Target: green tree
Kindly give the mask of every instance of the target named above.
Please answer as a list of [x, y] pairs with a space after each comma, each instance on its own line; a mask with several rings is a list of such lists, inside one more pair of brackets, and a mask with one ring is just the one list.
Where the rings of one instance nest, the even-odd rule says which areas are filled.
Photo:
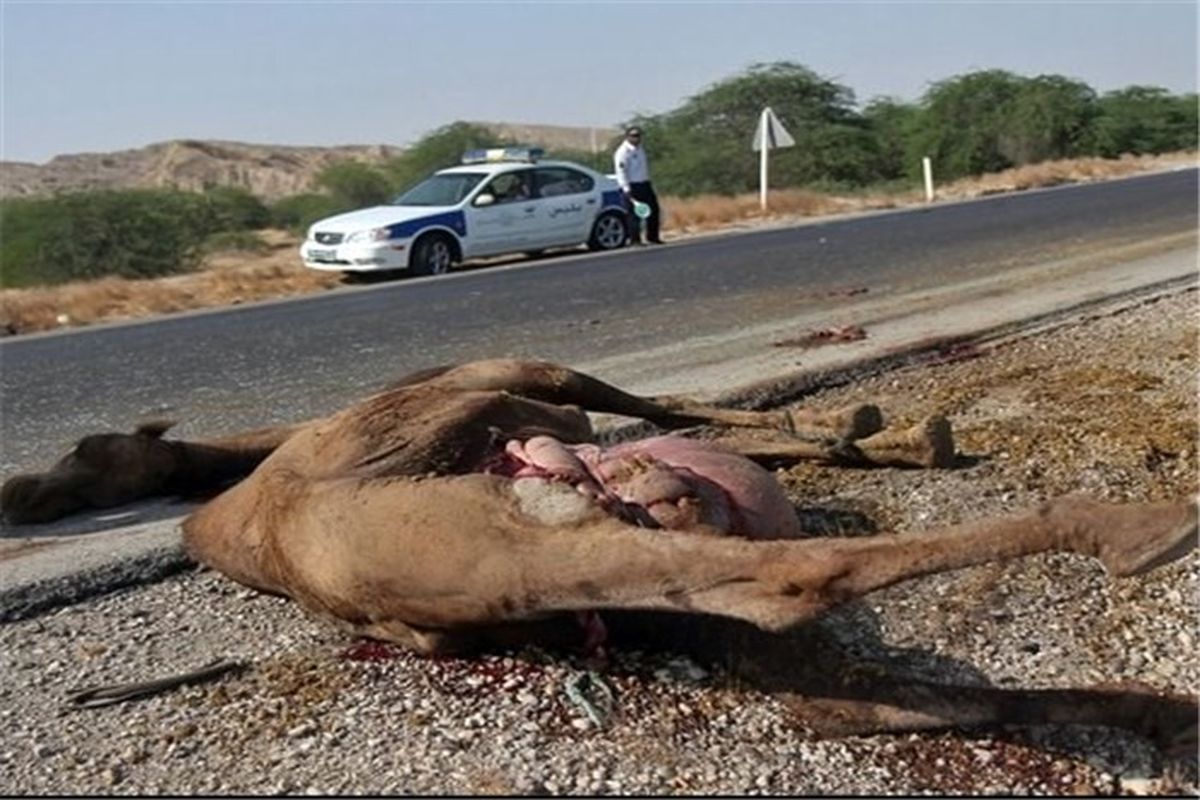
[[545, 154], [546, 159], [562, 160], [574, 162], [591, 168], [603, 174], [611, 173], [613, 169], [611, 152], [618, 145], [615, 140], [610, 146], [604, 146], [596, 154], [586, 150], [556, 149], [547, 150]]
[[937, 174], [944, 179], [1001, 170], [1012, 166], [1014, 162], [1004, 151], [1001, 144], [1006, 118], [1021, 90], [1022, 78], [1003, 70], [984, 70], [956, 77], [934, 84], [922, 98], [922, 110], [911, 142], [910, 163], [918, 163], [923, 156], [932, 158]]
[[442, 127], [427, 135], [397, 157], [385, 162], [383, 168], [393, 193], [406, 189], [435, 171], [459, 164], [465, 151], [478, 148], [507, 146], [518, 144], [511, 140], [498, 137], [487, 128], [460, 121]]
[[1097, 153], [1105, 157], [1117, 157], [1125, 153], [1148, 154], [1193, 149], [1197, 148], [1197, 97], [1195, 93], [1172, 97], [1164, 88], [1147, 86], [1131, 86], [1123, 89], [1106, 93], [1099, 99], [1095, 131]]
[[757, 156], [751, 149], [752, 138], [762, 109], [769, 105], [797, 140], [797, 146], [772, 153], [772, 185], [783, 186], [815, 182], [854, 183], [872, 179], [879, 151], [868, 126], [856, 109], [853, 91], [791, 61], [753, 65], [740, 74], [716, 83], [667, 114], [638, 116], [635, 121], [644, 128], [647, 149], [653, 165], [655, 183], [666, 193], [685, 195], [704, 193], [730, 194], [748, 191], [757, 186]]
[[876, 157], [875, 178], [884, 181], [898, 180], [906, 176], [915, 176], [920, 174], [919, 157], [913, 158], [910, 143], [915, 134], [921, 110], [914, 104], [904, 103], [895, 98], [883, 97], [872, 100], [863, 111], [863, 116], [873, 138]]
[[1002, 117], [997, 146], [1001, 154], [1016, 166], [1053, 159], [1070, 158], [1092, 152], [1093, 144], [1092, 124], [1098, 112], [1095, 92], [1084, 83], [1055, 75], [1044, 75], [1020, 81], [1016, 95]]
[[322, 170], [316, 178], [316, 184], [341, 204], [354, 208], [358, 208], [383, 204], [388, 200], [391, 194], [388, 178], [380, 170], [358, 161], [347, 160], [333, 163]]

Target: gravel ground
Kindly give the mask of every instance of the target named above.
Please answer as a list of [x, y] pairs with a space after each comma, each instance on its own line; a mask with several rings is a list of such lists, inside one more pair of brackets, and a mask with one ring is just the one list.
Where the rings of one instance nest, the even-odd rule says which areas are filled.
[[[1196, 760], [1165, 758], [1142, 737], [1108, 729], [1058, 726], [816, 739], [780, 699], [745, 687], [722, 659], [701, 663], [673, 652], [617, 651], [605, 673], [616, 694], [615, 714], [600, 728], [569, 698], [563, 684], [585, 666], [575, 655], [532, 650], [472, 659], [423, 659], [382, 646], [354, 643], [285, 600], [255, 594], [207, 571], [194, 571], [0, 627], [0, 786], [19, 794], [365, 793], [1036, 794], [1196, 794]], [[1197, 492], [1197, 294], [1189, 291], [933, 363], [921, 363], [807, 399], [819, 406], [872, 398], [901, 423], [938, 410], [952, 417], [963, 464], [949, 471], [842, 470], [806, 465], [778, 472], [813, 533], [879, 534], [1004, 513], [1071, 490], [1123, 501], [1181, 497]], [[1200, 557], [1192, 556], [1140, 578], [1110, 583], [1096, 563], [1072, 555], [1039, 556], [912, 581], [843, 607], [813, 625], [847, 657], [948, 683], [1044, 689], [1130, 683], [1196, 696], [1200, 678], [1195, 646]], [[253, 662], [247, 671], [139, 702], [88, 710], [69, 709], [63, 701], [72, 690], [95, 684], [145, 679], [197, 667], [220, 655]]]

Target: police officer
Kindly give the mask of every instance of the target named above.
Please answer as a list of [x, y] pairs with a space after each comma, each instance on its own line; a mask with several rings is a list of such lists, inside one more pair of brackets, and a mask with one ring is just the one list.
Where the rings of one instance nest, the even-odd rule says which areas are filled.
[[628, 219], [628, 227], [633, 244], [641, 244], [640, 221], [632, 212], [634, 200], [644, 203], [650, 207], [651, 213], [646, 222], [646, 236], [650, 244], [662, 244], [660, 237], [660, 212], [657, 198], [650, 180], [646, 155], [641, 145], [642, 130], [635, 125], [625, 130], [625, 139], [614, 152], [614, 163], [617, 180], [625, 196]]

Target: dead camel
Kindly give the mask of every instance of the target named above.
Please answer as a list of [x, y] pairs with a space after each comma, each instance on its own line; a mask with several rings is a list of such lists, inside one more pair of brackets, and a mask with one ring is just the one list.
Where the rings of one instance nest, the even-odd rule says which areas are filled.
[[[1048, 551], [1074, 552], [1098, 558], [1115, 577], [1138, 574], [1180, 556], [1196, 544], [1197, 514], [1192, 502], [1113, 506], [1081, 497], [1061, 498], [1024, 512], [923, 533], [844, 539], [800, 539], [795, 513], [770, 474], [751, 462], [808, 458], [844, 462], [949, 466], [954, 457], [949, 424], [937, 417], [909, 431], [882, 431], [879, 409], [864, 405], [825, 414], [805, 410], [757, 412], [715, 408], [675, 397], [641, 399], [577, 372], [547, 363], [502, 360], [422, 372], [327, 419], [201, 443], [167, 442], [158, 428], [129, 436], [90, 437], [47, 473], [14, 477], [0, 495], [9, 521], [33, 521], [114, 497], [95, 486], [137, 474], [117, 495], [209, 489], [261, 460], [254, 472], [192, 514], [183, 524], [185, 546], [200, 561], [244, 584], [289, 597], [358, 633], [431, 653], [580, 636], [575, 615], [607, 610], [701, 614], [741, 620], [767, 632], [790, 630], [832, 607], [893, 583], [936, 572]], [[670, 435], [600, 449], [583, 410], [638, 416], [668, 428], [704, 423], [778, 430], [771, 442], [729, 436], [707, 443]], [[880, 725], [913, 725], [915, 719], [961, 722], [951, 712], [871, 716]], [[974, 704], [968, 722], [995, 721]]]

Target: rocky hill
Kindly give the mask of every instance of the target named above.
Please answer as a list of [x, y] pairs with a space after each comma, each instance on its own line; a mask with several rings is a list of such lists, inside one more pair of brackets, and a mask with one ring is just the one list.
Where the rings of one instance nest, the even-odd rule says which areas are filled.
[[[201, 190], [208, 186], [225, 185], [242, 187], [268, 201], [312, 189], [313, 178], [331, 162], [350, 159], [373, 163], [401, 154], [402, 148], [390, 145], [351, 145], [332, 147], [306, 147], [203, 140], [175, 140], [117, 152], [59, 155], [44, 164], [0, 161], [0, 198], [45, 196], [57, 192], [96, 189], [153, 188], [173, 187], [188, 190]], [[493, 129], [499, 137], [507, 137], [549, 148], [566, 148], [589, 151], [607, 146], [616, 129], [481, 122], [476, 124]]]
[[0, 162], [0, 197], [39, 196], [61, 191], [104, 189], [173, 187], [188, 190], [197, 190], [216, 185], [240, 186], [268, 200], [311, 189], [311, 180], [322, 168], [335, 161], [347, 159], [378, 161], [401, 153], [400, 148], [382, 145], [327, 147], [302, 147], [217, 141], [176, 140], [118, 152], [59, 155], [43, 165], [15, 162]]

